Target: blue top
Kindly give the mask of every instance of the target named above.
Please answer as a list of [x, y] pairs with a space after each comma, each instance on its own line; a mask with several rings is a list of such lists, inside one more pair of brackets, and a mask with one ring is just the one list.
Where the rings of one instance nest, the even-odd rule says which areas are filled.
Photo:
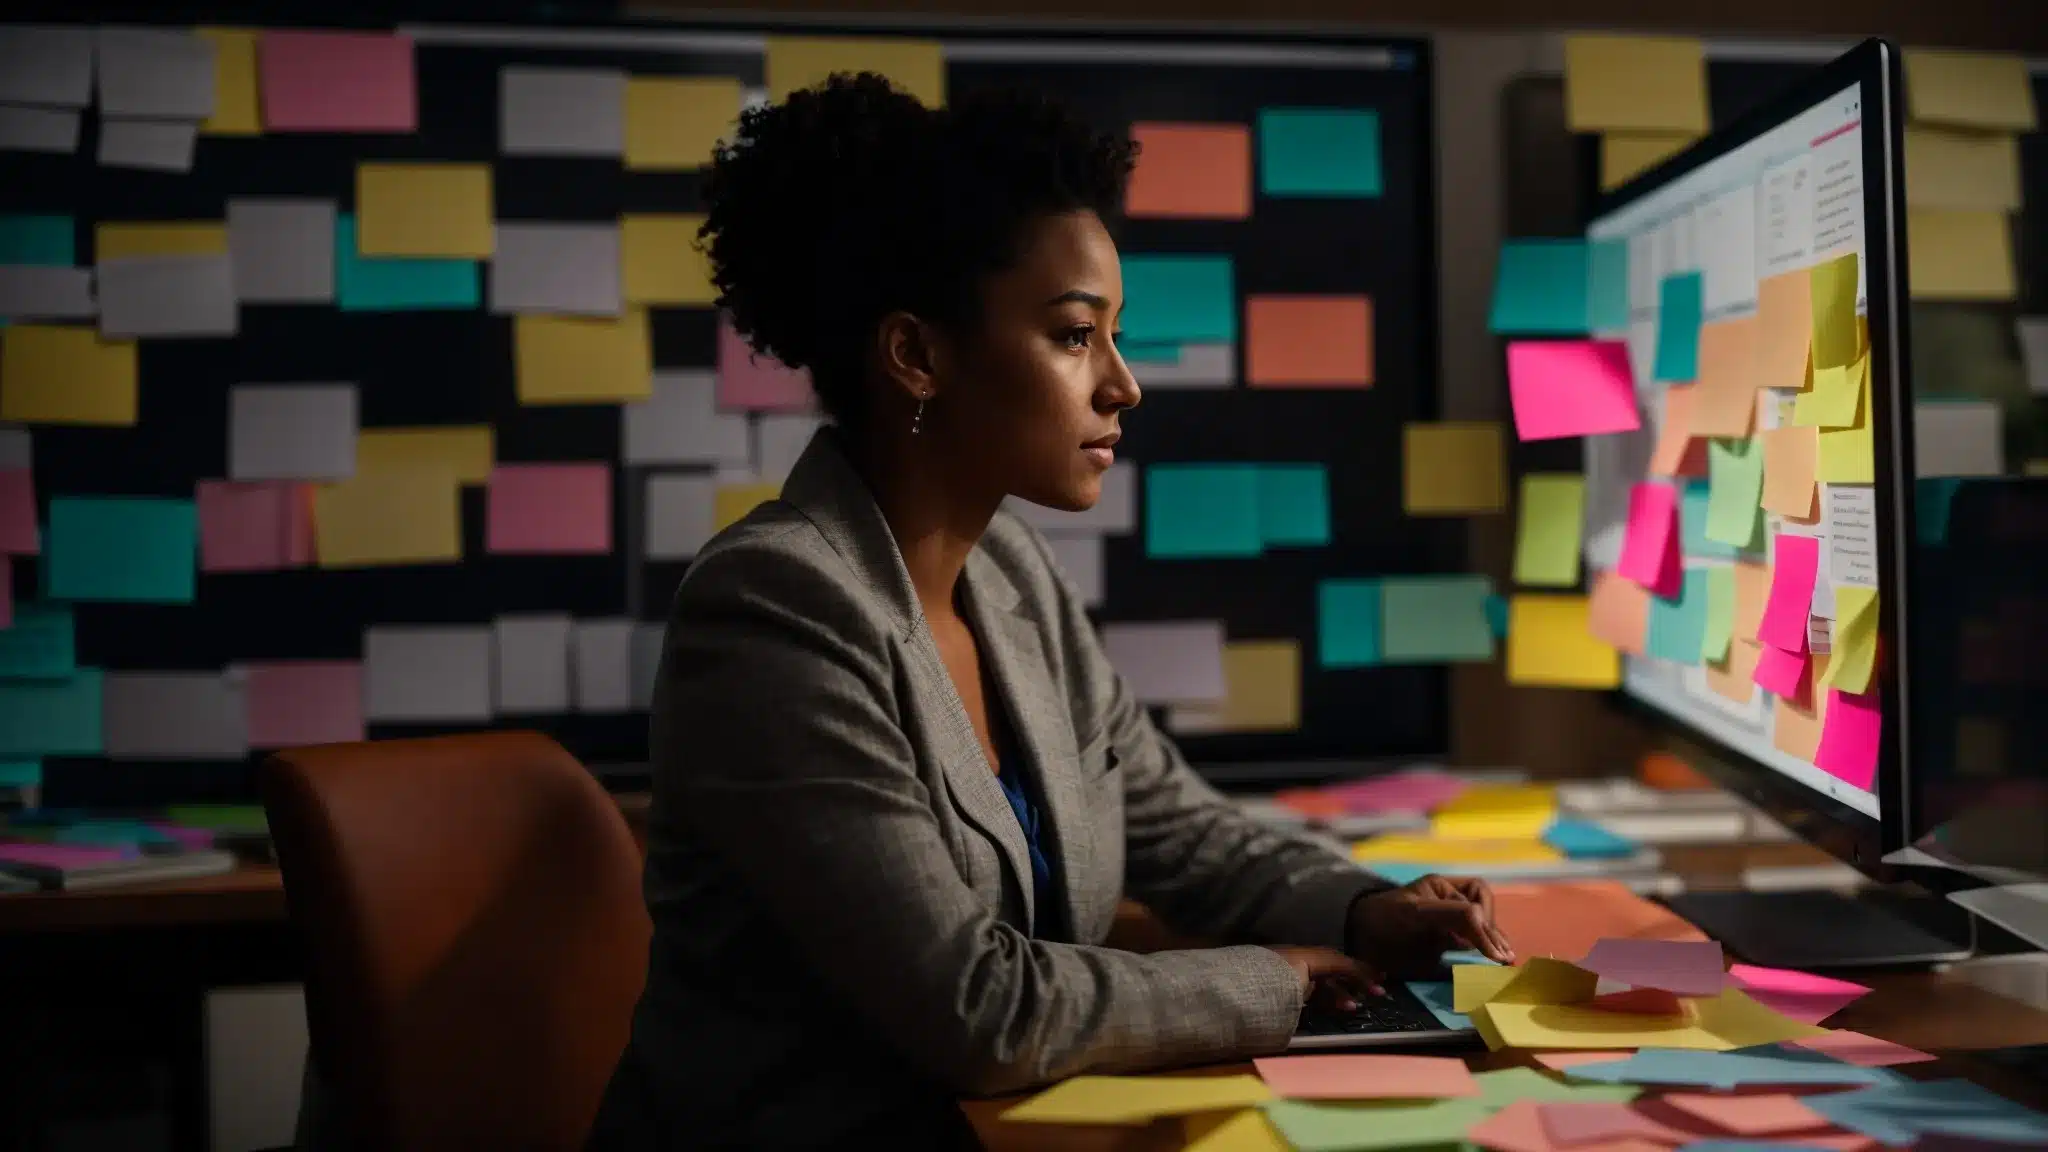
[[1033, 788], [1016, 762], [1016, 757], [1010, 755], [998, 776], [999, 783], [1023, 831], [1027, 845], [1034, 889], [1034, 936], [1042, 939], [1056, 936], [1052, 927], [1058, 906], [1053, 896], [1054, 881], [1045, 837], [1041, 835], [1042, 824]]

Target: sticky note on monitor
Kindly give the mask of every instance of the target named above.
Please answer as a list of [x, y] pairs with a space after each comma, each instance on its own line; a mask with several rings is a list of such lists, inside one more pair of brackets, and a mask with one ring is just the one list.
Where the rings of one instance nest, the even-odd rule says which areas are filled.
[[1256, 556], [1264, 547], [1260, 470], [1257, 465], [1241, 463], [1214, 464], [1168, 464], [1148, 466], [1144, 485], [1146, 553], [1154, 559], [1181, 559]]
[[741, 109], [741, 82], [726, 77], [662, 77], [634, 76], [627, 81], [625, 96], [625, 159], [628, 170], [679, 171], [707, 168], [719, 141], [731, 133]]
[[1581, 596], [1546, 594], [1518, 594], [1509, 601], [1507, 679], [1514, 684], [1596, 689], [1613, 688], [1619, 681], [1619, 652], [1591, 633], [1590, 600]]
[[1133, 218], [1210, 219], [1242, 220], [1251, 214], [1251, 136], [1247, 125], [1226, 123], [1142, 122], [1131, 125], [1131, 138], [1139, 147], [1138, 160], [1126, 190], [1125, 213]]
[[258, 68], [264, 127], [273, 132], [331, 132], [412, 133], [417, 128], [417, 101], [413, 43], [408, 36], [377, 33], [264, 30], [258, 44]]
[[58, 497], [50, 500], [48, 529], [44, 547], [44, 594], [58, 600], [182, 604], [193, 600], [198, 564], [198, 522], [196, 508], [192, 500], [132, 497]]
[[1707, 569], [1694, 568], [1685, 570], [1676, 599], [1653, 597], [1650, 602], [1646, 647], [1649, 656], [1685, 665], [1693, 665], [1702, 662], [1708, 610], [1709, 580]]
[[1246, 382], [1254, 387], [1369, 387], [1374, 381], [1373, 302], [1366, 296], [1261, 295], [1248, 297], [1245, 303], [1247, 337]]
[[1671, 382], [1691, 382], [1699, 376], [1701, 332], [1704, 313], [1704, 283], [1702, 274], [1694, 271], [1664, 277], [1659, 284], [1656, 348], [1653, 372], [1655, 380]]
[[1261, 194], [1272, 197], [1379, 197], [1383, 189], [1381, 137], [1378, 113], [1368, 109], [1317, 107], [1278, 107], [1262, 109], [1258, 118]]
[[1404, 430], [1404, 508], [1412, 516], [1466, 515], [1501, 511], [1505, 503], [1504, 455], [1500, 425], [1489, 422], [1409, 423]]
[[1381, 662], [1389, 664], [1458, 662], [1492, 660], [1494, 653], [1493, 636], [1485, 605], [1493, 589], [1484, 576], [1454, 575], [1414, 577], [1386, 577], [1379, 583], [1383, 617], [1380, 634]]
[[1751, 440], [1714, 440], [1709, 443], [1710, 492], [1704, 536], [1708, 539], [1740, 549], [1753, 549], [1759, 546], [1763, 520], [1760, 502], [1763, 483], [1764, 451]]

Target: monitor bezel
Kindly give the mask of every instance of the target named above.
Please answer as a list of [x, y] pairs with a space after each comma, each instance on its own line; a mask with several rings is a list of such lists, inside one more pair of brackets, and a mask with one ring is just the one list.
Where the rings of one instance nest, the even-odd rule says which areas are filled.
[[1860, 99], [1864, 210], [1863, 243], [1867, 326], [1870, 336], [1874, 492], [1879, 532], [1879, 697], [1884, 719], [1875, 781], [1880, 813], [1875, 819], [1780, 773], [1727, 743], [1618, 688], [1611, 696], [1616, 703], [1706, 753], [1695, 758], [1709, 777], [1860, 871], [1882, 880], [1901, 875], [1881, 858], [1908, 844], [1910, 790], [1907, 786], [1909, 652], [1905, 622], [1910, 597], [1906, 551], [1914, 537], [1910, 493], [1912, 449], [1911, 407], [1906, 307], [1908, 278], [1904, 198], [1902, 81], [1899, 48], [1889, 41], [1872, 37], [1810, 73], [1737, 121], [1599, 197], [1588, 225], [1670, 185], [1835, 94], [1854, 86]]

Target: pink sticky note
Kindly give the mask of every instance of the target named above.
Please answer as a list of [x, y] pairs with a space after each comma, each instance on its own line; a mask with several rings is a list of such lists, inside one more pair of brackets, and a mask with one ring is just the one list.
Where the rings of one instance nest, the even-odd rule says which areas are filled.
[[151, 821], [148, 825], [151, 829], [170, 838], [186, 850], [195, 851], [207, 849], [213, 847], [215, 840], [215, 832], [210, 829], [185, 826], [158, 821]]
[[0, 862], [10, 862], [48, 868], [76, 868], [116, 862], [128, 858], [132, 853], [126, 849], [106, 847], [35, 842], [0, 843]]
[[1676, 941], [1618, 938], [1599, 939], [1577, 966], [1631, 987], [1660, 989], [1686, 996], [1710, 996], [1718, 994], [1727, 982], [1721, 945], [1712, 941]]
[[267, 749], [362, 741], [365, 737], [362, 692], [363, 674], [359, 661], [274, 661], [243, 664], [249, 744], [254, 748]]
[[418, 129], [414, 47], [410, 37], [379, 32], [262, 31], [259, 46], [260, 103], [267, 131], [411, 133]]
[[1828, 694], [1820, 741], [1814, 759], [1815, 766], [1863, 791], [1872, 790], [1878, 759], [1882, 725], [1881, 707], [1875, 692], [1851, 696], [1831, 688]]
[[1782, 650], [1804, 652], [1807, 647], [1807, 629], [1819, 556], [1819, 541], [1813, 538], [1780, 534], [1776, 537], [1771, 587], [1757, 636], [1762, 643]]
[[1365, 815], [1389, 812], [1431, 812], [1461, 794], [1468, 786], [1466, 781], [1449, 773], [1427, 769], [1397, 771], [1368, 779], [1329, 786], [1325, 791], [1340, 800], [1347, 814]]
[[814, 398], [808, 371], [792, 369], [769, 356], [756, 354], [732, 326], [729, 317], [721, 314], [719, 328], [716, 391], [718, 408], [728, 411], [758, 411], [803, 412], [811, 409]]
[[17, 554], [35, 554], [39, 552], [39, 539], [32, 473], [27, 469], [0, 469], [0, 555]]
[[1666, 1142], [1639, 1135], [1628, 1135], [1574, 1146], [1553, 1141], [1544, 1128], [1540, 1101], [1521, 1099], [1513, 1102], [1467, 1131], [1466, 1141], [1496, 1152], [1644, 1152], [1669, 1152], [1676, 1142]]
[[196, 499], [200, 525], [201, 569], [207, 572], [239, 572], [270, 571], [303, 566], [311, 562], [312, 528], [306, 485], [289, 481], [239, 482], [207, 479], [197, 484]]
[[1630, 431], [1641, 427], [1626, 344], [1619, 340], [1512, 342], [1507, 349], [1507, 368], [1518, 439], [1525, 441]]
[[1570, 1146], [1631, 1136], [1647, 1136], [1649, 1126], [1642, 1116], [1625, 1104], [1611, 1101], [1549, 1101], [1539, 1103], [1538, 1114], [1546, 1135], [1555, 1144]]
[[11, 628], [13, 621], [12, 564], [4, 555], [0, 555], [0, 629]]
[[486, 497], [486, 550], [493, 553], [528, 554], [603, 554], [612, 551], [611, 476], [608, 463], [536, 463], [498, 465], [490, 472]]
[[1862, 1067], [1883, 1067], [1936, 1060], [1935, 1056], [1913, 1048], [1848, 1030], [1833, 1030], [1823, 1034], [1792, 1041], [1796, 1045], [1826, 1054], [1846, 1063]]
[[1665, 483], [1637, 483], [1631, 489], [1627, 524], [1623, 548], [1615, 570], [1622, 576], [1664, 598], [1671, 599], [1678, 597], [1682, 573], [1677, 534], [1678, 504], [1676, 489]]
[[1762, 645], [1752, 676], [1753, 682], [1778, 696], [1805, 707], [1810, 695], [1810, 661], [1804, 651], [1790, 652], [1767, 645]]
[[1805, 1105], [1795, 1096], [1783, 1093], [1739, 1096], [1688, 1093], [1670, 1093], [1659, 1098], [1662, 1105], [1695, 1117], [1722, 1132], [1743, 1136], [1758, 1136], [1805, 1132], [1832, 1127], [1829, 1120]]
[[1294, 1099], [1428, 1099], [1477, 1096], [1480, 1090], [1464, 1061], [1450, 1057], [1361, 1054], [1266, 1057], [1254, 1061], [1255, 1070], [1277, 1096]]
[[1870, 991], [1867, 987], [1846, 981], [1790, 970], [1738, 964], [1730, 966], [1730, 980], [1757, 1001], [1785, 1016], [1806, 1024], [1817, 1024]]
[[1586, 1003], [1592, 1008], [1638, 1015], [1674, 1016], [1684, 1014], [1684, 1006], [1677, 993], [1655, 988], [1632, 988], [1598, 995]]

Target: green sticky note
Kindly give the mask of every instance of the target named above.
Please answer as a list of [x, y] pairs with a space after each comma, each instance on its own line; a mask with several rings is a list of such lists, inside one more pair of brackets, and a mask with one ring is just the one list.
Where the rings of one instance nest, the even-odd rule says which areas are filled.
[[1494, 1111], [1479, 1099], [1457, 1098], [1418, 1104], [1407, 1102], [1318, 1102], [1302, 1100], [1272, 1100], [1261, 1105], [1272, 1125], [1296, 1152], [1382, 1152], [1386, 1150], [1455, 1149], [1463, 1147], [1464, 1133]]
[[1474, 1079], [1480, 1090], [1478, 1101], [1491, 1112], [1525, 1098], [1541, 1102], [1578, 1100], [1628, 1102], [1641, 1093], [1638, 1087], [1625, 1084], [1578, 1084], [1561, 1081], [1532, 1068], [1515, 1067], [1475, 1074]]
[[1331, 531], [1327, 470], [1323, 464], [1270, 464], [1260, 467], [1258, 475], [1262, 540], [1267, 546], [1322, 546], [1329, 544]]
[[1514, 574], [1516, 584], [1551, 587], [1573, 587], [1579, 582], [1584, 500], [1584, 479], [1579, 475], [1538, 473], [1525, 475], [1522, 482]]
[[1382, 158], [1380, 124], [1376, 111], [1344, 108], [1266, 108], [1259, 113], [1257, 128], [1261, 193], [1277, 197], [1379, 197], [1382, 193]]
[[1588, 251], [1583, 239], [1510, 239], [1500, 249], [1489, 322], [1491, 332], [1510, 335], [1551, 334], [1585, 334], [1588, 330]]
[[0, 265], [23, 265], [53, 267], [71, 267], [77, 265], [75, 241], [76, 229], [72, 217], [60, 215], [0, 215]]
[[164, 810], [165, 819], [173, 824], [222, 832], [267, 832], [267, 815], [260, 805], [207, 804], [171, 805]]
[[46, 595], [56, 600], [152, 603], [189, 603], [193, 600], [197, 567], [198, 521], [194, 501], [182, 499], [95, 497], [66, 497], [51, 499], [45, 550]]
[[51, 756], [95, 756], [102, 753], [102, 674], [98, 668], [79, 668], [63, 679], [0, 679], [0, 759], [13, 760]]
[[57, 605], [30, 603], [17, 606], [12, 627], [0, 629], [0, 677], [54, 679], [68, 678], [75, 669], [74, 622], [70, 609]]
[[1694, 478], [1685, 482], [1681, 497], [1680, 513], [1682, 540], [1682, 555], [1687, 557], [1732, 558], [1739, 552], [1735, 546], [1708, 538], [1706, 534], [1711, 496], [1709, 481]]
[[1710, 488], [1704, 537], [1740, 549], [1752, 550], [1758, 547], [1762, 523], [1761, 495], [1764, 454], [1754, 441], [1715, 439], [1708, 442], [1709, 483]]
[[1701, 659], [1710, 662], [1725, 661], [1731, 638], [1735, 605], [1735, 576], [1733, 567], [1717, 566], [1706, 570], [1707, 580], [1704, 631], [1701, 647]]
[[0, 787], [22, 788], [39, 787], [42, 781], [42, 765], [38, 759], [0, 761]]
[[1377, 579], [1347, 578], [1322, 581], [1318, 587], [1318, 627], [1320, 664], [1326, 668], [1353, 668], [1374, 666], [1381, 663], [1381, 584]]
[[1153, 559], [1177, 559], [1257, 556], [1263, 548], [1260, 471], [1256, 464], [1158, 464], [1146, 468], [1144, 485], [1146, 553]]
[[476, 262], [456, 259], [365, 257], [359, 253], [354, 216], [338, 213], [336, 220], [335, 278], [336, 303], [341, 311], [371, 311], [457, 310], [478, 308], [481, 297], [481, 277]]
[[1488, 661], [1494, 658], [1494, 636], [1486, 614], [1486, 601], [1493, 589], [1485, 576], [1450, 575], [1418, 577], [1389, 577], [1382, 580], [1381, 658], [1385, 664]]
[[1143, 344], [1236, 343], [1238, 331], [1238, 310], [1233, 265], [1229, 256], [1140, 254], [1122, 257], [1123, 286], [1126, 303], [1121, 319], [1125, 340]]
[[1699, 664], [1702, 659], [1708, 610], [1709, 584], [1707, 569], [1693, 568], [1685, 571], [1678, 600], [1667, 600], [1657, 596], [1650, 597], [1647, 631], [1646, 650], [1649, 656], [1686, 664]]

